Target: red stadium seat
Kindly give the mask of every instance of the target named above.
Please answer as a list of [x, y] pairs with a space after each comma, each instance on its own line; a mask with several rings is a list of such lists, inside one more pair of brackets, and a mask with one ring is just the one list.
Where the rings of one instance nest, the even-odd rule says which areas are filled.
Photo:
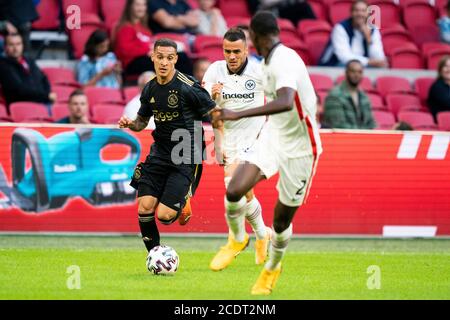
[[325, 36], [322, 36], [316, 35], [313, 37], [309, 37], [305, 39], [306, 47], [309, 53], [310, 58], [312, 66], [313, 65], [317, 65], [324, 50], [329, 41], [329, 37]]
[[228, 28], [235, 27], [239, 25], [244, 25], [249, 26], [250, 22], [250, 18], [249, 17], [245, 17], [232, 15], [233, 16], [224, 16]]
[[410, 31], [413, 39], [416, 44], [420, 47], [424, 44], [426, 43], [433, 42], [439, 42], [440, 40], [439, 27], [438, 29], [437, 25], [433, 24], [434, 25], [421, 25], [413, 27]]
[[417, 49], [407, 48], [398, 48], [392, 51], [390, 57], [390, 68], [407, 69], [423, 69], [424, 67], [423, 57]]
[[98, 0], [62, 0], [62, 6], [64, 15], [67, 16], [68, 12], [67, 13], [67, 8], [72, 5], [75, 5], [79, 7], [82, 14], [82, 15], [87, 14], [94, 14], [98, 16], [99, 16], [99, 4]]
[[219, 61], [220, 60], [224, 60], [223, 52], [223, 48], [221, 47], [210, 47], [202, 50], [201, 55], [201, 56], [206, 58], [207, 59], [211, 62]]
[[49, 116], [48, 112], [48, 108], [44, 105], [39, 103], [27, 102], [16, 102], [9, 105], [11, 117], [14, 122], [52, 122]]
[[324, 3], [320, 0], [311, 0], [307, 2], [310, 4], [310, 5], [315, 15], [318, 20], [327, 21], [328, 19], [328, 12], [326, 4]]
[[435, 80], [435, 78], [427, 77], [419, 77], [421, 78], [416, 78], [415, 81], [414, 85], [415, 91], [419, 98], [423, 106], [424, 104], [425, 106], [428, 96], [429, 90], [432, 84]]
[[193, 50], [197, 53], [201, 53], [201, 52], [204, 48], [213, 47], [221, 47], [222, 49], [223, 41], [223, 37], [208, 35], [197, 35], [194, 42], [193, 46]]
[[66, 86], [54, 85], [56, 86], [52, 86], [52, 91], [56, 93], [57, 97], [56, 101], [59, 103], [67, 103], [71, 94], [75, 89], [74, 87]]
[[124, 96], [125, 98], [125, 102], [127, 103], [130, 101], [140, 93], [140, 90], [138, 86], [130, 86], [132, 87], [127, 87], [123, 89]]
[[373, 110], [372, 113], [373, 116], [377, 125], [376, 129], [388, 130], [392, 129], [395, 123], [396, 123], [395, 118], [395, 117], [391, 112], [387, 111], [381, 111]]
[[440, 42], [427, 42], [429, 43], [424, 43], [421, 48], [424, 56], [427, 56], [430, 51], [438, 49], [446, 51], [444, 50], [446, 50], [450, 51], [450, 45]]
[[32, 28], [35, 30], [55, 30], [59, 28], [61, 23], [60, 20], [60, 9], [59, 0], [40, 0], [39, 4], [36, 7], [39, 17], [40, 18], [32, 23]]
[[[361, 82], [360, 84], [360, 88], [365, 91], [367, 92], [374, 93], [378, 94], [378, 93], [374, 87], [373, 88], [372, 81], [367, 77], [363, 77]], [[345, 75], [341, 75], [336, 78], [336, 82], [337, 84], [342, 82], [345, 78]]]
[[100, 0], [100, 4], [102, 15], [103, 15], [105, 24], [110, 33], [111, 32], [120, 19], [121, 16], [124, 10], [126, 2], [126, 0]]
[[390, 93], [408, 93], [412, 92], [409, 80], [401, 77], [395, 76], [381, 76], [376, 79], [376, 87], [378, 91], [383, 97]]
[[450, 55], [450, 50], [448, 49], [433, 49], [428, 52], [426, 57], [427, 61], [427, 68], [433, 70], [437, 70], [438, 65], [443, 56], [448, 55]]
[[406, 48], [417, 49], [417, 46], [414, 44], [409, 32], [403, 29], [399, 29], [395, 28], [396, 29], [390, 29], [385, 31], [384, 32], [382, 28], [382, 41], [384, 50], [386, 55], [390, 56], [393, 51], [398, 48]]
[[98, 87], [87, 87], [85, 90], [90, 105], [93, 106], [97, 104], [104, 103], [123, 105], [124, 103], [123, 98], [121, 92], [117, 89]]
[[305, 64], [306, 65], [312, 65], [312, 59], [310, 53], [310, 52], [305, 44], [297, 42], [297, 43], [284, 44], [288, 47], [296, 51], [296, 52], [301, 58]]
[[436, 13], [435, 8], [428, 3], [424, 2], [419, 2], [416, 0], [406, 2], [403, 6], [403, 20], [408, 30], [413, 31], [415, 27], [420, 26], [435, 25], [437, 16]]
[[57, 85], [69, 86], [76, 87], [80, 87], [80, 85], [77, 81], [73, 70], [68, 68], [46, 67], [47, 68], [42, 68], [43, 73], [44, 72], [52, 86]]
[[380, 29], [388, 28], [394, 26], [403, 24], [401, 22], [400, 7], [391, 0], [372, 0], [369, 5], [374, 5], [380, 7], [381, 21]]
[[199, 7], [198, 1], [194, 0], [186, 0], [186, 1], [191, 8], [194, 9], [198, 9]]
[[372, 110], [387, 111], [389, 111], [388, 107], [384, 104], [383, 99], [380, 95], [373, 93], [366, 93], [371, 103]]
[[420, 99], [416, 96], [415, 95], [403, 94], [394, 93], [392, 94], [388, 94], [385, 99], [388, 107], [391, 112], [396, 115], [402, 107], [410, 106], [412, 108], [417, 105], [420, 109], [421, 108], [421, 104]]
[[6, 106], [2, 104], [0, 104], [0, 122], [12, 122], [12, 121], [11, 117], [9, 117]]
[[55, 103], [52, 107], [52, 117], [55, 122], [70, 115], [69, 109], [67, 104], [60, 103], [62, 104]]
[[440, 130], [446, 131], [450, 131], [450, 111], [442, 111], [444, 112], [439, 112], [437, 115], [437, 121], [439, 129]]
[[332, 28], [327, 21], [306, 19], [307, 20], [302, 20], [298, 23], [297, 30], [298, 34], [300, 35], [302, 39], [306, 39], [310, 37], [313, 37], [317, 35], [321, 37], [329, 37], [332, 30]]
[[399, 121], [403, 121], [409, 124], [416, 130], [436, 130], [439, 128], [438, 127], [434, 122], [433, 116], [429, 113], [424, 112], [406, 111], [404, 112], [400, 112], [398, 115], [398, 119]]
[[92, 116], [91, 120], [95, 123], [102, 124], [116, 124], [122, 115], [124, 110], [123, 106], [114, 105], [108, 104], [96, 104], [92, 109]]
[[292, 36], [290, 37], [300, 38], [300, 34], [298, 33], [296, 28], [292, 23], [290, 20], [286, 19], [278, 18], [277, 21], [281, 36], [284, 34], [287, 35]]
[[310, 78], [314, 88], [317, 91], [326, 91], [330, 90], [333, 86], [333, 82], [332, 78], [326, 75], [322, 74], [310, 74]]
[[331, 24], [334, 25], [350, 17], [351, 13], [351, 7], [354, 1], [350, 0], [334, 0], [329, 4], [329, 8], [331, 8], [329, 11], [329, 15]]
[[252, 17], [247, 4], [247, 1], [243, 0], [219, 0], [218, 2], [218, 6], [220, 9], [224, 17], [229, 16], [240, 16], [248, 18]]
[[435, 6], [438, 11], [438, 16], [441, 17], [445, 16], [447, 14], [447, 10], [446, 8], [448, 0], [435, 0]]
[[74, 29], [68, 30], [69, 37], [75, 59], [80, 59], [84, 52], [84, 48], [87, 41], [91, 34], [98, 29], [105, 29], [104, 25], [97, 16], [90, 14], [82, 14], [80, 29]]

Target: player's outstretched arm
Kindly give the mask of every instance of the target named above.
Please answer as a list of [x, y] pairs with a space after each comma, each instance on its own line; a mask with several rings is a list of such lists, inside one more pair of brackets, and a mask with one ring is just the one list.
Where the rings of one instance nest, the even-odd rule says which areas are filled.
[[225, 109], [217, 110], [221, 112], [213, 115], [213, 120], [237, 120], [242, 118], [251, 117], [274, 114], [289, 111], [293, 108], [294, 101], [296, 92], [294, 89], [288, 87], [284, 87], [277, 90], [277, 98], [265, 105], [260, 107], [248, 109], [238, 112], [234, 112], [230, 110]]
[[130, 120], [128, 117], [124, 116], [121, 117], [118, 122], [119, 128], [128, 128], [133, 131], [141, 131], [145, 128], [147, 127], [150, 118], [148, 117], [143, 117], [139, 115], [136, 116], [138, 117], [134, 120]]

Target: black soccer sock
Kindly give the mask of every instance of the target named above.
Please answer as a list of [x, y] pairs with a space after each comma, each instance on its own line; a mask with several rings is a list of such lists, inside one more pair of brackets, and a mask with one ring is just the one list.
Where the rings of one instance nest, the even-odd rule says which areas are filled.
[[150, 214], [138, 214], [139, 218], [138, 219], [143, 241], [148, 251], [150, 251], [154, 247], [160, 245], [160, 235], [156, 224], [155, 217], [155, 212]]

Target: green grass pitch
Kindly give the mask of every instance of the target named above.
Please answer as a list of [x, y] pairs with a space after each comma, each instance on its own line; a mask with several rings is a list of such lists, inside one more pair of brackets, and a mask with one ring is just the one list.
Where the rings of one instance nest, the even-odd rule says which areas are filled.
[[[163, 243], [174, 247], [180, 255], [180, 267], [175, 276], [154, 276], [147, 271], [145, 265], [146, 252], [138, 237], [18, 236], [2, 235], [0, 239], [0, 299], [195, 299], [255, 299], [250, 290], [262, 267], [254, 265], [253, 242], [227, 269], [220, 272], [213, 272], [208, 269], [209, 262], [219, 247], [225, 243], [225, 238], [163, 237]], [[268, 297], [255, 297], [258, 299], [450, 299], [450, 240], [323, 239], [292, 239], [284, 260], [283, 272], [272, 295]], [[79, 266], [80, 289], [68, 289], [67, 283], [72, 274], [67, 272], [69, 266]], [[379, 268], [379, 288], [368, 288], [374, 274], [368, 272], [370, 265]]]

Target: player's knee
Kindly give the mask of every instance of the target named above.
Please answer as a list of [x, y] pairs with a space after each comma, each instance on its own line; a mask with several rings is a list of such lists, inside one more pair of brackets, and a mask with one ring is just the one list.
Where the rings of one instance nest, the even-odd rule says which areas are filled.
[[228, 201], [232, 202], [236, 202], [240, 200], [245, 194], [246, 193], [239, 188], [239, 187], [232, 184], [230, 184], [226, 192], [226, 197]]
[[274, 231], [277, 233], [281, 233], [290, 227], [290, 222], [286, 221], [274, 221], [273, 226]]
[[138, 212], [141, 214], [149, 214], [154, 212], [155, 210], [154, 205], [152, 201], [144, 200], [139, 200], [138, 203]]
[[167, 225], [171, 224], [176, 220], [177, 216], [177, 212], [175, 211], [166, 211], [160, 210], [162, 211], [158, 212], [158, 220], [162, 223]]

